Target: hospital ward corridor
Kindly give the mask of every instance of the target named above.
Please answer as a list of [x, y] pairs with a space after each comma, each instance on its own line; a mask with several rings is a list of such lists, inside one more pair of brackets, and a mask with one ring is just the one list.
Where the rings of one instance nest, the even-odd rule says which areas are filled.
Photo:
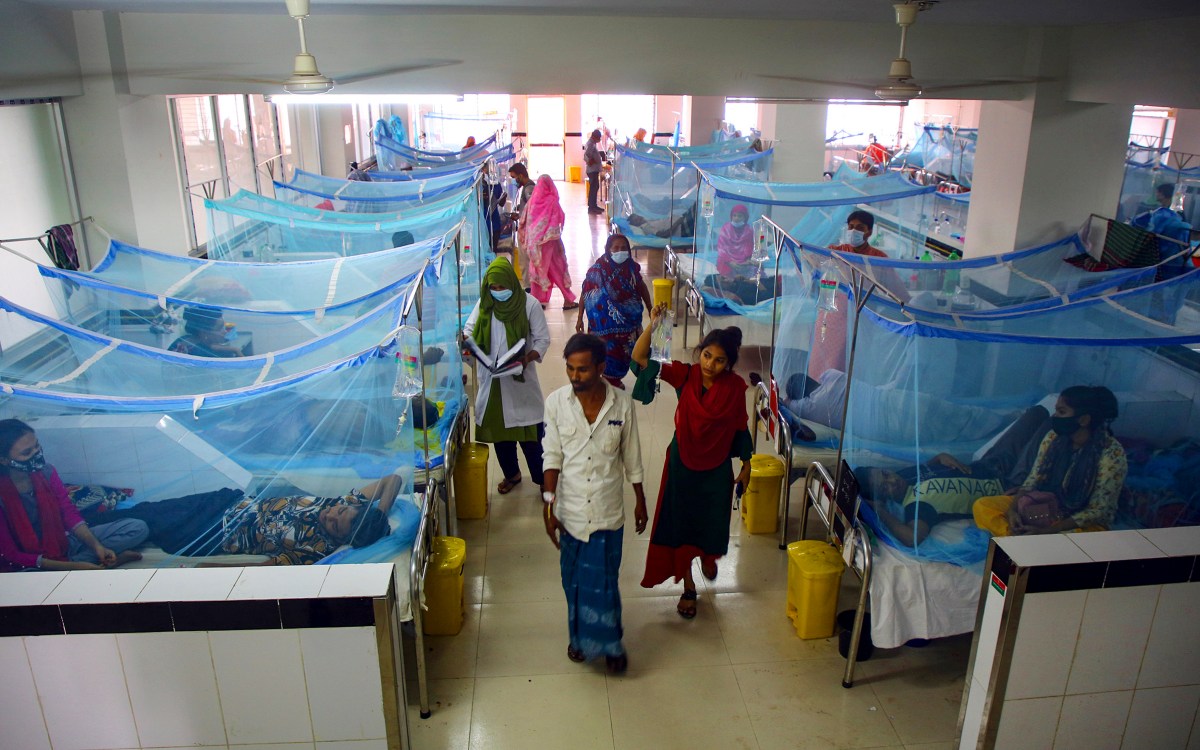
[[1198, 0], [572, 0], [0, 0], [0, 750], [1200, 750], [1200, 69]]
[[[788, 562], [775, 534], [750, 535], [733, 511], [729, 555], [720, 560], [718, 579], [709, 582], [697, 573], [698, 615], [688, 622], [674, 612], [682, 584], [664, 583], [650, 590], [640, 587], [649, 534], [633, 534], [633, 492], [626, 483], [627, 518], [620, 586], [629, 673], [616, 677], [605, 674], [603, 660], [578, 665], [566, 659], [566, 613], [556, 551], [546, 537], [538, 488], [527, 479], [505, 496], [495, 492], [500, 473], [493, 454], [489, 470], [489, 518], [459, 521], [459, 535], [467, 541], [465, 625], [459, 635], [427, 638], [433, 716], [421, 720], [410, 706], [410, 728], [415, 748], [595, 748], [685, 750], [692, 748], [874, 748], [940, 750], [952, 747], [970, 644], [970, 634], [936, 641], [925, 647], [881, 650], [861, 664], [853, 689], [840, 687], [845, 661], [837, 653], [837, 638], [801, 641], [785, 612]], [[587, 215], [582, 185], [559, 183], [566, 220], [564, 236], [575, 291], [606, 238], [604, 219]], [[637, 405], [647, 500], [653, 516], [665, 451], [674, 431], [675, 394], [665, 387], [650, 406]], [[556, 292], [545, 311], [553, 343], [538, 372], [545, 394], [567, 383], [561, 349], [575, 329], [575, 311], [562, 312], [562, 300]], [[661, 276], [661, 251], [634, 249], [647, 280]], [[858, 592], [857, 578], [846, 573], [839, 609], [852, 608]], [[690, 356], [681, 350], [682, 324], [674, 330], [675, 357]], [[745, 356], [736, 369], [745, 378], [751, 372]], [[688, 345], [700, 342], [692, 320]]]

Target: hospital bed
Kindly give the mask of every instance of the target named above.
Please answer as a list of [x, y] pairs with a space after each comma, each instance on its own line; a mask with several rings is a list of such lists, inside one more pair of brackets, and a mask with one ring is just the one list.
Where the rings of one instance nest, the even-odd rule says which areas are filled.
[[[721, 299], [702, 289], [701, 282], [706, 278], [717, 273], [716, 264], [710, 259], [691, 253], [681, 253], [668, 244], [664, 250], [665, 277], [675, 280], [675, 310], [684, 310], [697, 320], [700, 338], [713, 329], [737, 325], [743, 332], [742, 346], [771, 347], [774, 334], [771, 323], [753, 319], [733, 311], [722, 303]], [[683, 344], [687, 346], [688, 322], [685, 315], [684, 323]], [[770, 306], [766, 301], [762, 305]], [[687, 307], [680, 307], [680, 302]]]

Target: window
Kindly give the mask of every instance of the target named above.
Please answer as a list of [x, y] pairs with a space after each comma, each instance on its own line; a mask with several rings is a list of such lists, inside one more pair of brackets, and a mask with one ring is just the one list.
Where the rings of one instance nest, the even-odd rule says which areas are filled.
[[205, 198], [224, 199], [241, 189], [272, 195], [271, 178], [280, 173], [273, 158], [281, 154], [291, 157], [291, 139], [287, 139], [287, 151], [282, 151], [275, 107], [260, 96], [221, 95], [173, 97], [171, 101], [178, 151], [184, 165], [184, 192], [189, 196], [190, 230], [194, 248], [202, 245], [208, 240], [208, 225], [204, 202]]

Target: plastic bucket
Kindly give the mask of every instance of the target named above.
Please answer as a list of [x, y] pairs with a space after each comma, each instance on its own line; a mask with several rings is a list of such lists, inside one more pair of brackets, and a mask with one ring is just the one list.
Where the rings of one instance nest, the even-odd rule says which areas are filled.
[[[839, 630], [838, 639], [838, 646], [839, 654], [843, 657], [848, 657], [850, 646], [851, 634], [856, 610], [846, 610], [837, 614], [836, 619]], [[871, 637], [871, 613], [864, 613], [863, 625], [860, 637], [855, 661], [866, 661], [873, 655], [874, 647]]]
[[459, 456], [453, 473], [456, 511], [457, 519], [475, 520], [486, 517], [488, 506], [487, 472], [488, 468], [489, 445], [481, 443], [469, 443], [464, 446]]
[[583, 182], [582, 175], [582, 166], [569, 166], [569, 181], [573, 183], [579, 183]]

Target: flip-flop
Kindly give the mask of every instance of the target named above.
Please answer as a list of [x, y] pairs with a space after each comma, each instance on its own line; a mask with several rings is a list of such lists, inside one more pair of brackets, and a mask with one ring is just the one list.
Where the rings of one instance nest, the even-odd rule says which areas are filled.
[[697, 592], [694, 590], [685, 590], [680, 599], [680, 603], [687, 602], [691, 602], [690, 607], [686, 609], [682, 609], [677, 606], [677, 613], [683, 618], [689, 620], [695, 618], [697, 611], [697, 607], [695, 603], [697, 598]]
[[626, 653], [619, 656], [606, 656], [606, 669], [609, 674], [616, 675], [624, 674], [627, 670], [628, 666], [628, 659]]
[[568, 644], [567, 653], [568, 658], [573, 662], [580, 663], [586, 660], [585, 654], [579, 649], [577, 649]]
[[565, 304], [562, 309], [566, 311], [577, 309], [580, 305], [576, 302]]
[[501, 494], [507, 494], [515, 488], [515, 486], [521, 483], [522, 477], [518, 477], [514, 480], [505, 477], [497, 486], [497, 491]]

